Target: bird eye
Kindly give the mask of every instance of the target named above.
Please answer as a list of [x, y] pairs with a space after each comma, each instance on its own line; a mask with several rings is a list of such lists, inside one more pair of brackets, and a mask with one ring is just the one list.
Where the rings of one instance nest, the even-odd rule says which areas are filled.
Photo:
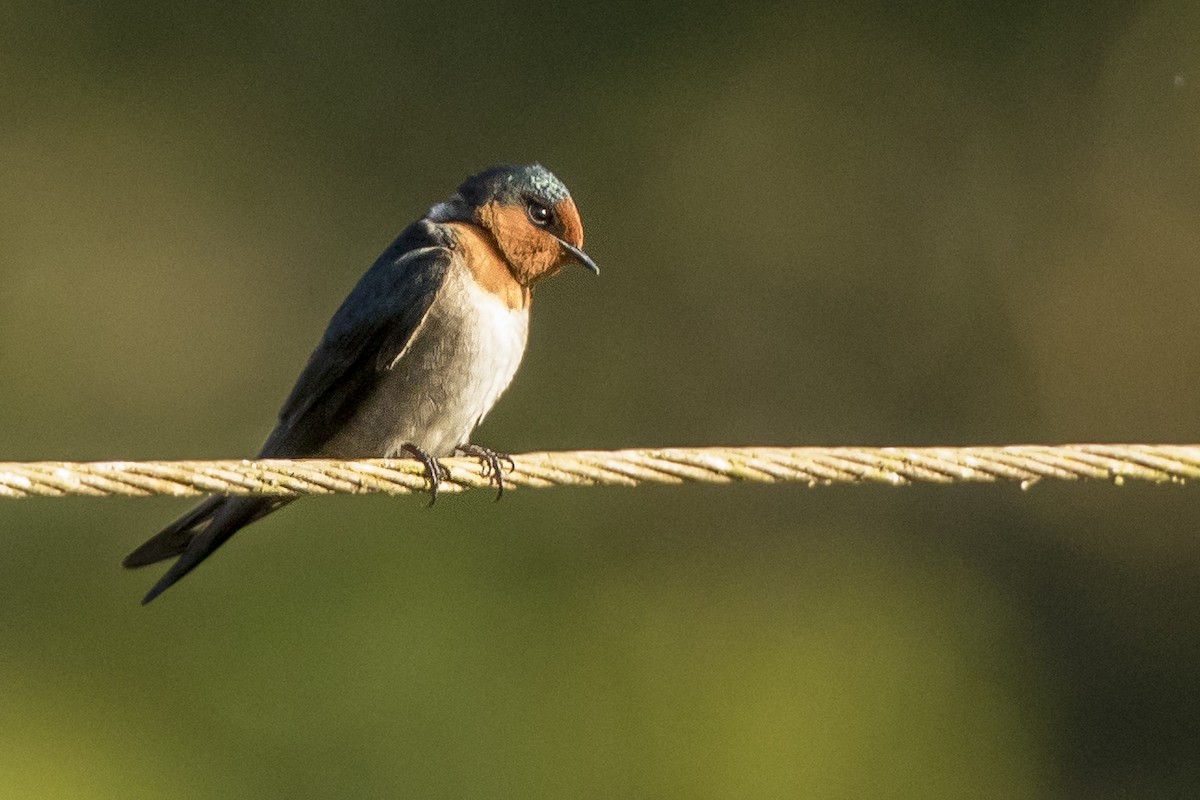
[[541, 203], [534, 201], [530, 201], [528, 205], [528, 213], [529, 217], [534, 224], [544, 228], [553, 222], [554, 215], [551, 209]]

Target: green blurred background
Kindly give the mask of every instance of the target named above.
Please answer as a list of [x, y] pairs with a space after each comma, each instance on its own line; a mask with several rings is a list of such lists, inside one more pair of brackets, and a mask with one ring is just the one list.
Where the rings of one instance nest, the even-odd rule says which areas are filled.
[[[0, 459], [229, 457], [253, 454], [335, 306], [394, 234], [473, 171], [497, 162], [542, 160], [574, 190], [602, 278], [576, 271], [540, 288], [523, 372], [476, 438], [506, 450], [712, 444], [855, 444], [1200, 440], [1200, 8], [1193, 2], [836, 3], [684, 4], [621, 1], [604, 4], [319, 4], [5, 3], [0, 18]], [[171, 499], [0, 501], [0, 797], [426, 797], [431, 798], [1194, 797], [1200, 779], [1200, 500], [1194, 488], [1045, 484], [1034, 487], [888, 488], [704, 487], [516, 492], [495, 506], [487, 493], [445, 499], [432, 511], [419, 499], [337, 498], [304, 502], [252, 528], [150, 608], [136, 604], [158, 573], [121, 571], [119, 558], [189, 504]]]

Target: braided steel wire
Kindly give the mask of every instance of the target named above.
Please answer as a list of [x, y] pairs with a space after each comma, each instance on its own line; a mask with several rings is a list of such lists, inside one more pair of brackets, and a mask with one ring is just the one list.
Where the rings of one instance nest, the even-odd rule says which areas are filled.
[[[574, 486], [752, 482], [767, 483], [798, 482], [812, 487], [839, 484], [984, 483], [1015, 482], [1026, 488], [1041, 480], [1100, 480], [1121, 484], [1128, 480], [1179, 484], [1200, 476], [1200, 445], [1080, 444], [937, 447], [708, 447], [526, 453], [512, 456], [512, 469], [503, 473], [505, 489]], [[318, 459], [270, 460], [113, 461], [99, 462], [0, 462], [0, 498], [83, 496], [182, 496], [212, 494], [293, 496], [335, 494], [406, 494], [430, 490], [422, 464], [410, 459], [332, 460]], [[448, 458], [441, 461], [449, 469], [438, 491], [452, 492], [495, 485], [493, 477], [477, 458]]]

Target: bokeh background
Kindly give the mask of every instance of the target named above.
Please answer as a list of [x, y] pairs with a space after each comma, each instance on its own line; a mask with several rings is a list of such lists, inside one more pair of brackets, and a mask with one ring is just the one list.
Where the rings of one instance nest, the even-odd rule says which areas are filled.
[[[573, 188], [602, 278], [574, 271], [539, 289], [524, 370], [476, 438], [505, 450], [711, 444], [915, 444], [1200, 440], [1200, 6], [1193, 2], [705, 3], [292, 5], [268, 1], [242, 6], [148, 2], [5, 4], [0, 25], [0, 459], [224, 457], [253, 454], [336, 304], [394, 234], [473, 171], [497, 162], [542, 160]], [[786, 796], [1076, 798], [1196, 796], [1200, 779], [1200, 496], [1195, 488], [1045, 484], [1034, 487], [885, 488], [709, 487], [573, 490], [447, 497], [430, 511], [421, 499], [339, 498], [305, 501], [254, 527], [150, 608], [137, 607], [156, 571], [122, 572], [118, 559], [189, 504], [175, 499], [0, 501], [0, 797], [780, 798]]]

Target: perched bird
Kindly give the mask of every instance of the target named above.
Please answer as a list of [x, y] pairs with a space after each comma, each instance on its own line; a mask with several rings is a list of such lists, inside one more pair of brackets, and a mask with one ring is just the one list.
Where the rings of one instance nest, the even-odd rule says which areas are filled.
[[[464, 181], [457, 191], [403, 231], [360, 280], [335, 314], [281, 410], [278, 423], [259, 453], [259, 458], [367, 458], [413, 456], [423, 461], [434, 493], [442, 471], [436, 459], [462, 452], [482, 458], [502, 492], [501, 455], [469, 443], [469, 437], [509, 384], [519, 366], [526, 344], [532, 290], [536, 283], [574, 262], [598, 274], [600, 269], [582, 249], [583, 231], [579, 213], [566, 187], [542, 165], [493, 167]], [[203, 502], [128, 555], [122, 564], [131, 569], [179, 557], [142, 601], [148, 603], [197, 566], [240, 529], [291, 502], [291, 498], [217, 496]]]

